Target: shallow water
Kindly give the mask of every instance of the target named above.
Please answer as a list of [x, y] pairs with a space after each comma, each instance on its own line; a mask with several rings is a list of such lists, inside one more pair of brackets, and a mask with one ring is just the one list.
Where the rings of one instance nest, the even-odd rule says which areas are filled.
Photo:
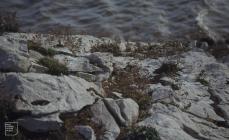
[[163, 39], [175, 39], [188, 38], [196, 32], [202, 30], [207, 33], [212, 37], [217, 38], [227, 37], [229, 34], [229, 0], [64, 0], [0, 0], [0, 10], [9, 10], [16, 11], [20, 22], [22, 31], [27, 31], [46, 32], [55, 27], [54, 25], [72, 26], [72, 27], [76, 33], [85, 33], [98, 36], [120, 37], [129, 40], [138, 40], [145, 41]]

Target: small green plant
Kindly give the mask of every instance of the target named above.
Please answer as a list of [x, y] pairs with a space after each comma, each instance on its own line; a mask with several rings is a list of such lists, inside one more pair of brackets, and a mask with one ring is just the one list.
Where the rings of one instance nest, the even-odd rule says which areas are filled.
[[67, 69], [66, 65], [59, 63], [59, 61], [55, 59], [48, 57], [43, 57], [45, 58], [41, 58], [38, 63], [48, 68], [47, 74], [48, 73], [54, 75], [68, 74], [68, 67]]
[[121, 55], [121, 51], [118, 44], [116, 43], [112, 43], [108, 42], [110, 43], [99, 43], [93, 46], [91, 50], [91, 52], [108, 52], [113, 53], [114, 56], [119, 56]]
[[204, 70], [202, 70], [198, 76], [197, 75], [196, 81], [201, 83], [201, 84], [205, 86], [209, 86], [209, 83], [206, 79], [205, 81], [206, 74]]
[[27, 45], [29, 50], [33, 50], [38, 52], [42, 54], [42, 55], [49, 56], [54, 56], [56, 54], [58, 53], [54, 50], [55, 49], [49, 48], [47, 49], [42, 47], [41, 44], [42, 43], [38, 43], [31, 40], [28, 40]]
[[197, 80], [196, 81], [201, 83], [202, 85], [207, 86], [209, 85], [209, 82], [206, 80], [202, 78], [197, 78]]
[[124, 134], [123, 138], [118, 138], [121, 140], [161, 140], [161, 139], [156, 129], [151, 127], [143, 126], [136, 126], [138, 127], [133, 127], [128, 129], [126, 134]]

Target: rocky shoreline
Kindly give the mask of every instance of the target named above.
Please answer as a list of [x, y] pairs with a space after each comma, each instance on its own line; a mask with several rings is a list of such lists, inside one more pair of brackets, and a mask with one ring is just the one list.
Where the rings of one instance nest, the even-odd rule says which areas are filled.
[[180, 42], [176, 41], [152, 43], [119, 42], [106, 38], [100, 38], [84, 35], [59, 35], [12, 33], [5, 33], [0, 38], [0, 95], [1, 125], [6, 121], [19, 121], [20, 132], [16, 139], [78, 139], [93, 140], [97, 139], [110, 140], [120, 139], [191, 140], [229, 140], [229, 51], [228, 44], [216, 47], [208, 42], [202, 41]]

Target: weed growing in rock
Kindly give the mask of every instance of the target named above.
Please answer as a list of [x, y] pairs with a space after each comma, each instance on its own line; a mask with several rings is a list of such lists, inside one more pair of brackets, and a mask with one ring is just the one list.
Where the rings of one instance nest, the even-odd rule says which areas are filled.
[[204, 79], [200, 78], [199, 79], [198, 77], [197, 82], [200, 82], [202, 85], [207, 86], [209, 85], [209, 82]]
[[121, 51], [118, 44], [116, 42], [114, 43], [108, 42], [110, 43], [99, 43], [93, 46], [91, 50], [91, 52], [107, 52], [111, 53], [115, 56], [119, 56], [121, 55]]
[[161, 140], [161, 139], [156, 129], [151, 127], [142, 126], [139, 126], [135, 127], [129, 128], [125, 130], [125, 134], [121, 135], [120, 134], [119, 140]]
[[78, 50], [81, 43], [81, 38], [78, 38], [76, 42], [76, 37], [74, 37], [75, 31], [74, 33], [74, 28], [69, 25], [70, 26], [57, 25], [53, 27], [49, 32], [50, 36], [49, 35], [48, 41], [58, 40], [58, 44], [55, 45], [55, 47], [66, 47], [70, 49], [71, 51], [76, 52]]
[[55, 49], [49, 48], [47, 49], [42, 47], [40, 43], [35, 42], [31, 40], [28, 40], [27, 45], [29, 50], [33, 50], [38, 52], [45, 56], [54, 56], [56, 54], [58, 53], [54, 50]]
[[132, 66], [128, 66], [124, 69], [115, 69], [110, 78], [108, 81], [104, 81], [103, 84], [104, 89], [108, 97], [110, 97], [111, 94], [112, 96], [111, 92], [116, 92], [123, 93], [123, 97], [130, 98], [131, 98], [138, 103], [140, 112], [139, 113], [139, 120], [141, 120], [147, 116], [148, 116], [148, 109], [150, 108], [151, 104], [151, 96], [147, 94], [144, 94], [144, 92], [146, 85], [150, 83], [150, 80], [142, 77], [141, 76], [139, 73], [139, 69], [136, 67]]
[[103, 135], [104, 131], [102, 128], [102, 125], [99, 125], [93, 122], [92, 119], [93, 115], [91, 111], [90, 106], [85, 106], [84, 108], [80, 110], [77, 114], [77, 116], [75, 116], [71, 114], [67, 116], [61, 116], [62, 120], [64, 120], [64, 127], [66, 130], [67, 134], [67, 138], [70, 139], [84, 140], [84, 139], [81, 135], [77, 134], [75, 127], [77, 125], [87, 125], [91, 127], [95, 132], [97, 138], [101, 137]]
[[19, 26], [16, 15], [16, 12], [5, 12], [1, 11], [0, 14], [0, 34], [4, 32], [18, 32], [19, 30]]
[[205, 79], [205, 72], [203, 69], [198, 76], [197, 75], [196, 81], [201, 83], [201, 84], [205, 86], [209, 86], [209, 82], [206, 80]]
[[48, 68], [47, 74], [48, 73], [54, 75], [68, 74], [68, 67], [67, 69], [66, 65], [59, 63], [59, 61], [49, 57], [43, 57], [45, 58], [41, 58], [38, 63]]

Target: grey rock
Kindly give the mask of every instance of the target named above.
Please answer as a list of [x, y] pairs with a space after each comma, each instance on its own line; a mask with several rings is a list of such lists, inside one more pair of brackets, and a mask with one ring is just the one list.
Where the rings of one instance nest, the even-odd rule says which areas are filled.
[[99, 67], [102, 68], [104, 72], [109, 72], [110, 74], [113, 70], [113, 64], [112, 62], [113, 58], [112, 54], [108, 53], [104, 53], [96, 52], [97, 53], [93, 53], [89, 55], [85, 56], [86, 57], [89, 59], [90, 63]]
[[132, 63], [135, 63], [139, 61], [132, 57], [123, 57], [119, 56], [121, 57], [114, 57], [113, 60], [114, 66], [119, 69], [123, 69], [128, 65]]
[[[84, 106], [92, 104], [95, 100], [95, 94], [88, 90], [91, 89], [99, 94], [101, 91], [97, 86], [82, 79], [77, 77], [71, 76], [64, 76], [58, 77], [45, 74], [27, 73], [28, 74], [10, 73], [5, 74], [0, 74], [0, 84], [1, 82], [0, 93], [2, 93], [0, 97], [9, 100], [7, 101], [16, 100], [12, 103], [15, 105], [15, 111], [20, 112], [29, 112], [33, 117], [29, 119], [23, 118], [24, 122], [30, 123], [30, 121], [34, 122], [35, 118], [39, 117], [39, 121], [45, 120], [48, 126], [49, 119], [49, 115], [55, 113], [60, 114], [58, 113], [75, 112], [83, 108]], [[51, 121], [55, 121], [59, 122], [60, 121], [55, 119]], [[43, 127], [44, 125], [39, 125]], [[45, 129], [41, 128], [39, 129]]]
[[163, 101], [166, 102], [172, 102], [175, 95], [175, 92], [170, 88], [172, 87], [167, 86], [163, 86], [159, 83], [160, 84], [154, 84], [148, 85], [147, 92], [149, 94], [152, 96], [153, 102]]
[[84, 140], [96, 140], [95, 134], [93, 129], [89, 126], [88, 126], [79, 125], [75, 126], [76, 131], [80, 134], [86, 139]]
[[97, 76], [92, 74], [81, 72], [77, 72], [76, 74], [77, 76], [82, 78], [90, 82], [96, 82], [98, 80]]
[[116, 122], [113, 117], [107, 109], [103, 101], [101, 99], [94, 104], [92, 105], [91, 110], [93, 114], [93, 116], [92, 120], [97, 124], [102, 126], [102, 128], [100, 129], [104, 130], [104, 132], [100, 139], [107, 140], [115, 140], [118, 136], [120, 132], [120, 129], [117, 123]]
[[13, 40], [12, 38], [12, 40], [2, 37], [0, 37], [0, 71], [20, 72], [27, 72], [30, 65], [30, 63], [28, 51], [26, 44], [26, 42], [21, 41], [21, 42]]
[[202, 117], [200, 118], [210, 119], [218, 121], [225, 121], [224, 119], [216, 114], [213, 107], [209, 104], [211, 104], [211, 102], [209, 103], [206, 101], [200, 101], [196, 103], [192, 103], [190, 107], [187, 111], [191, 113], [196, 115], [197, 116]]
[[120, 99], [116, 100], [116, 102], [118, 105], [120, 109], [121, 113], [123, 117], [126, 121], [126, 124], [129, 126], [137, 121], [139, 113], [139, 107], [137, 103], [133, 100], [129, 98], [125, 98], [127, 99]]
[[94, 73], [99, 73], [103, 71], [98, 67], [94, 66], [95, 65], [90, 64], [88, 59], [84, 57], [75, 57], [63, 55], [55, 55], [54, 58], [58, 60], [60, 62], [64, 64], [66, 64], [67, 67], [70, 72], [77, 72]]
[[106, 98], [105, 97], [104, 102], [108, 110], [114, 118], [118, 125], [122, 126], [126, 126], [129, 124], [127, 124], [125, 119], [123, 117], [121, 113], [120, 107], [117, 105], [116, 101], [110, 98]]
[[130, 98], [124, 99], [113, 100], [113, 99], [106, 98], [105, 97], [104, 102], [107, 108], [113, 116], [118, 124], [122, 126], [130, 126], [137, 121], [139, 113], [139, 107], [137, 103], [131, 99]]
[[65, 47], [61, 47], [59, 48], [53, 48], [57, 53], [67, 55], [73, 56], [74, 54], [73, 53], [69, 48]]
[[44, 73], [48, 71], [48, 68], [33, 62], [31, 62], [31, 66], [29, 70], [29, 72], [40, 73]]
[[33, 50], [29, 50], [29, 54], [30, 58], [31, 59], [36, 62], [40, 59], [44, 58], [44, 56], [38, 52], [37, 52]]
[[111, 94], [112, 98], [117, 99], [122, 99], [123, 97], [121, 93], [115, 92], [111, 92]]

